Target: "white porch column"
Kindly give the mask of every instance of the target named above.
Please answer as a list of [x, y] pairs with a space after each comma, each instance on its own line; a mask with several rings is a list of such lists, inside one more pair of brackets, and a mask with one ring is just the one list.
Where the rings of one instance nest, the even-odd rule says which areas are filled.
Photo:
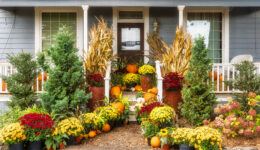
[[184, 11], [185, 5], [181, 5], [177, 6], [179, 13], [179, 27], [181, 27], [184, 23], [184, 18], [183, 20], [184, 16], [183, 11]]
[[89, 5], [82, 5], [83, 11], [83, 48], [87, 55], [88, 51], [88, 13]]

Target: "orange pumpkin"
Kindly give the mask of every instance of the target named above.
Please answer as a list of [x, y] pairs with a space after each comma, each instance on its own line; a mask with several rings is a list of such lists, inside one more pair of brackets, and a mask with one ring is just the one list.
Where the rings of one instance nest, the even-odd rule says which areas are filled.
[[109, 132], [110, 130], [110, 126], [107, 122], [102, 128], [103, 131], [105, 132]]
[[[44, 73], [43, 76], [44, 80], [47, 80], [47, 73]], [[42, 80], [42, 76], [41, 73], [38, 77], [38, 80]]]
[[143, 88], [139, 85], [136, 85], [135, 88], [136, 91], [141, 91], [142, 89]]
[[151, 146], [155, 148], [156, 147], [160, 147], [161, 145], [160, 138], [156, 136], [155, 136], [151, 138]]
[[120, 112], [118, 113], [122, 114], [124, 110], [124, 104], [120, 102], [115, 102], [110, 105], [118, 111], [116, 112]]
[[94, 131], [90, 131], [88, 134], [89, 137], [92, 138], [96, 136], [96, 132]]
[[127, 72], [132, 73], [136, 73], [138, 69], [137, 70], [137, 65], [131, 64], [129, 64], [129, 66], [128, 64], [126, 68]]
[[116, 86], [114, 87], [112, 87], [111, 90], [111, 94], [112, 96], [116, 96], [120, 95], [121, 92], [120, 87]]
[[6, 89], [6, 84], [2, 79], [2, 91], [5, 91]]
[[219, 77], [220, 82], [221, 81], [223, 80], [223, 76], [221, 74]]
[[147, 93], [144, 94], [144, 98], [146, 102], [147, 101], [156, 100], [157, 98], [157, 96], [155, 94], [147, 92]]
[[213, 71], [214, 75], [214, 77], [213, 77], [212, 72], [212, 70], [209, 75], [211, 78], [209, 79], [213, 80], [211, 79], [214, 78], [214, 80], [217, 80], [217, 72], [215, 71]]
[[126, 86], [122, 86], [121, 89], [123, 92], [126, 88]]
[[158, 90], [155, 86], [154, 88], [148, 90], [148, 92], [155, 94], [159, 93], [158, 92]]

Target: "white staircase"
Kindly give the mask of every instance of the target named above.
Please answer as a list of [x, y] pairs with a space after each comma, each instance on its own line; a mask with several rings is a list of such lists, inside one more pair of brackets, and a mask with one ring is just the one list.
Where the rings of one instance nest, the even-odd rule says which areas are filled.
[[125, 96], [129, 97], [129, 101], [130, 105], [129, 109], [131, 113], [131, 115], [129, 117], [129, 121], [136, 121], [135, 114], [135, 109], [134, 108], [137, 101], [136, 94], [138, 93], [134, 92], [128, 92], [124, 91], [122, 94], [123, 98]]

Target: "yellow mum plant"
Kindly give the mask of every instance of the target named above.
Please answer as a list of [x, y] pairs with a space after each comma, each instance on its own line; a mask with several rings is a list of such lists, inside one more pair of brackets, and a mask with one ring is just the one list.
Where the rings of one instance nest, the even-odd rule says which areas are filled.
[[173, 125], [174, 121], [174, 120], [176, 116], [175, 112], [173, 108], [169, 106], [165, 106], [161, 107], [157, 107], [152, 110], [149, 116], [150, 119], [155, 122], [158, 122], [160, 126], [169, 125], [167, 126], [172, 125]]
[[154, 74], [155, 72], [155, 68], [153, 66], [149, 65], [145, 65], [141, 66], [138, 70], [138, 71], [141, 75]]
[[20, 127], [20, 123], [13, 123], [11, 124], [10, 124], [2, 128], [2, 130], [0, 132], [0, 142], [1, 140], [4, 144], [10, 146], [8, 145], [16, 144], [26, 139], [26, 137], [24, 133], [24, 131], [22, 127], [21, 125]]
[[190, 145], [193, 145], [196, 149], [201, 150], [220, 150], [222, 149], [221, 144], [222, 140], [221, 138], [221, 134], [218, 130], [205, 126], [201, 127], [198, 127], [191, 132], [188, 137], [190, 140]]
[[65, 134], [69, 136], [76, 136], [80, 135], [80, 133], [84, 130], [83, 126], [82, 126], [80, 121], [76, 118], [75, 117], [71, 117], [66, 119], [65, 119], [61, 121], [58, 125], [58, 131], [62, 132], [61, 133], [61, 134]]
[[174, 139], [174, 143], [179, 144], [189, 144], [190, 140], [189, 138], [189, 134], [194, 130], [190, 128], [179, 128], [173, 131], [171, 137]]
[[123, 84], [127, 85], [131, 85], [136, 84], [140, 81], [140, 76], [137, 74], [131, 73], [127, 73], [123, 78]]
[[81, 115], [80, 114], [79, 118], [82, 124], [83, 125], [86, 132], [86, 133], [91, 130], [95, 129], [99, 129], [103, 127], [102, 126], [106, 123], [105, 122], [102, 118], [98, 116], [94, 113], [86, 113]]

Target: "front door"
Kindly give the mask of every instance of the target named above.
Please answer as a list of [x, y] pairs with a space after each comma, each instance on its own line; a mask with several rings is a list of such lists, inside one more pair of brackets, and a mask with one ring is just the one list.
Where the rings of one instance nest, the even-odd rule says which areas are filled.
[[127, 58], [129, 62], [133, 62], [131, 63], [143, 61], [144, 57], [144, 24], [142, 23], [118, 23], [118, 56], [121, 58]]

